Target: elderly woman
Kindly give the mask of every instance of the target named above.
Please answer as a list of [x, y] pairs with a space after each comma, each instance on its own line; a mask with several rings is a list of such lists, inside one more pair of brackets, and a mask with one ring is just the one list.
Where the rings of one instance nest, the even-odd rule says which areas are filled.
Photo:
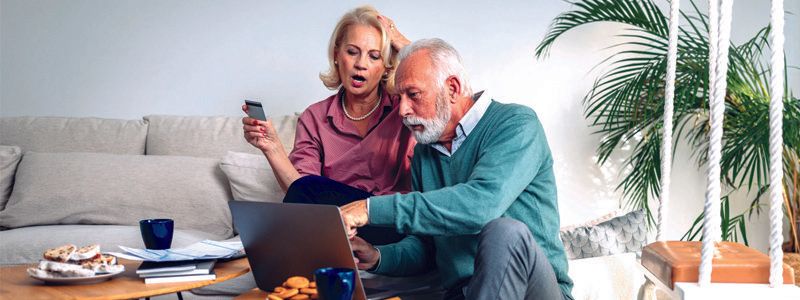
[[[341, 205], [371, 196], [410, 191], [410, 160], [415, 142], [410, 131], [404, 126], [398, 112], [399, 100], [388, 93], [394, 86], [394, 74], [399, 50], [410, 42], [399, 32], [392, 21], [370, 6], [362, 6], [344, 14], [332, 33], [328, 49], [330, 69], [319, 76], [326, 88], [338, 91], [329, 97], [308, 107], [299, 117], [293, 150], [287, 155], [270, 121], [262, 121], [247, 117], [243, 118], [244, 139], [264, 153], [281, 187], [287, 192], [284, 203], [309, 203]], [[359, 235], [375, 244], [384, 244], [398, 241], [402, 237], [394, 231], [377, 228], [361, 228]]]

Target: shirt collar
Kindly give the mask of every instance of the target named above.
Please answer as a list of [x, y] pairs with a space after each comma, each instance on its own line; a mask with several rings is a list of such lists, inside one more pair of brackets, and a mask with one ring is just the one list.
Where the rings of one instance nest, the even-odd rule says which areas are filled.
[[487, 110], [491, 102], [491, 98], [484, 90], [473, 94], [472, 100], [475, 102], [465, 115], [460, 120], [456, 127], [456, 135], [451, 142], [451, 151], [439, 143], [434, 143], [430, 145], [432, 147], [441, 153], [447, 156], [451, 156], [460, 146], [478, 123]]
[[[475, 127], [482, 117], [488, 108], [491, 102], [491, 98], [487, 95], [484, 95], [486, 90], [475, 93], [472, 100], [476, 102], [473, 105], [468, 111], [461, 119], [457, 127], [457, 135], [461, 135], [468, 136]], [[459, 128], [462, 133], [459, 133]]]

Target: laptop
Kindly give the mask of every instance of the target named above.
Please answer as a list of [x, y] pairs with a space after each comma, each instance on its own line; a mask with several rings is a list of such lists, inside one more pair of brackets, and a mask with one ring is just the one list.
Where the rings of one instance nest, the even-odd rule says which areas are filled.
[[[333, 205], [275, 203], [240, 201], [230, 201], [229, 205], [232, 213], [234, 225], [240, 236], [258, 287], [265, 291], [272, 291], [276, 286], [280, 286], [288, 277], [301, 275], [311, 279], [315, 270], [324, 267], [341, 267], [357, 270], [350, 245], [338, 207]], [[381, 299], [396, 295], [396, 291], [373, 288], [365, 289], [360, 277], [356, 271], [356, 284], [353, 299], [363, 300], [368, 299]]]

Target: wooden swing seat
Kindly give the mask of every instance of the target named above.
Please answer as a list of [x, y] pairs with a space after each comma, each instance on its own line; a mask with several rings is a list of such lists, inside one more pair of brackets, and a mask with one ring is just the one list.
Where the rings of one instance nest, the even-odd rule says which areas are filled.
[[[697, 282], [699, 278], [699, 267], [701, 259], [702, 242], [696, 241], [659, 241], [648, 245], [642, 250], [641, 265], [665, 285], [674, 290], [676, 282]], [[712, 266], [711, 282], [718, 283], [759, 283], [764, 284], [769, 283], [770, 265], [770, 259], [766, 254], [738, 243], [728, 242], [719, 242]], [[783, 284], [794, 284], [794, 270], [784, 262], [783, 267]]]

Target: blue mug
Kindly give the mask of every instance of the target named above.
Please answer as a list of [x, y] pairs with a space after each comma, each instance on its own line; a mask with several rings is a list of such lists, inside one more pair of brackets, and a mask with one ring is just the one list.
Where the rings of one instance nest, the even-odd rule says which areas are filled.
[[355, 285], [355, 272], [353, 269], [345, 268], [319, 268], [314, 273], [319, 299], [324, 300], [351, 300], [353, 296]]
[[139, 221], [141, 234], [146, 248], [154, 250], [170, 249], [173, 236], [174, 226], [174, 221], [171, 219], [147, 219]]

